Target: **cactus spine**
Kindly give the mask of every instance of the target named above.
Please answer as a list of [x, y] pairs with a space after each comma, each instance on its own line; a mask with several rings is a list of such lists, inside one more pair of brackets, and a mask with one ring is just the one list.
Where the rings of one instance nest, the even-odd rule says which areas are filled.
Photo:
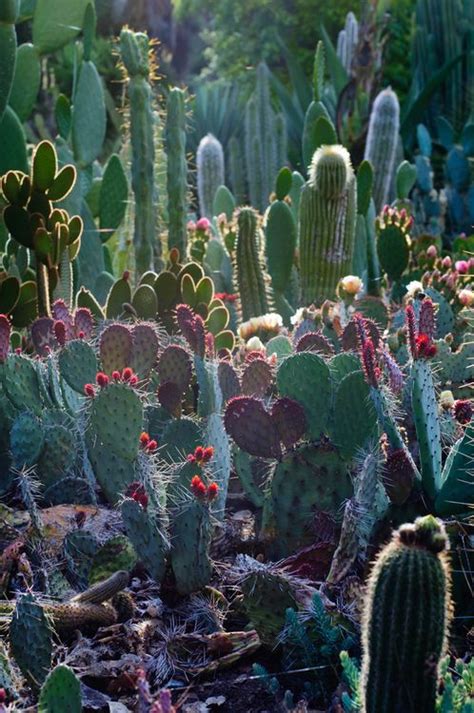
[[187, 191], [186, 131], [185, 102], [185, 91], [175, 87], [170, 90], [167, 105], [166, 136], [168, 211], [169, 218], [168, 239], [168, 249], [177, 248], [182, 258], [186, 256], [186, 246], [187, 236], [186, 227], [187, 209], [186, 205]]
[[199, 201], [199, 205], [201, 217], [213, 218], [213, 203], [216, 192], [219, 187], [224, 184], [224, 155], [221, 143], [211, 134], [209, 134], [200, 141], [197, 152], [197, 182]]
[[356, 225], [356, 183], [349, 155], [346, 149], [339, 145], [321, 147], [314, 153], [308, 181], [302, 191], [299, 211], [300, 243], [301, 305], [307, 305], [333, 298], [339, 279], [350, 272], [353, 257]]
[[362, 709], [364, 713], [416, 713], [432, 713], [435, 709], [437, 682], [437, 667], [445, 645], [450, 615], [450, 577], [445, 553], [448, 541], [442, 524], [430, 515], [416, 520], [415, 524], [405, 524], [395, 533], [391, 542], [381, 552], [370, 577], [363, 628]]
[[370, 161], [374, 169], [374, 178], [373, 195], [377, 211], [381, 210], [388, 201], [392, 182], [394, 175], [400, 123], [400, 109], [398, 99], [390, 87], [380, 92], [374, 102], [370, 117], [368, 134], [364, 158]]
[[148, 36], [143, 33], [135, 33], [127, 29], [123, 29], [120, 36], [121, 56], [129, 78], [128, 93], [130, 104], [130, 127], [132, 150], [132, 186], [135, 200], [134, 239], [136, 271], [139, 276], [152, 268], [154, 252], [158, 258], [161, 254], [161, 244], [158, 238], [155, 242], [157, 194], [155, 180], [155, 165], [153, 96], [150, 82], [149, 43]]
[[269, 310], [264, 274], [261, 265], [257, 227], [257, 217], [255, 211], [250, 208], [244, 208], [239, 212], [236, 252], [236, 266], [238, 290], [240, 294], [242, 317], [244, 321], [256, 316], [266, 314]]

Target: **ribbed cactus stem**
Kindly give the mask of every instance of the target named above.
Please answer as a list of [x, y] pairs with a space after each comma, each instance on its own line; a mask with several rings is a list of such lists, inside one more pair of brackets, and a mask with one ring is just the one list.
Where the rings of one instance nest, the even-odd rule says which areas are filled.
[[129, 78], [128, 91], [130, 106], [130, 134], [132, 150], [132, 187], [135, 201], [134, 224], [134, 240], [136, 271], [139, 276], [152, 268], [154, 257], [161, 256], [161, 244], [156, 235], [156, 215], [157, 193], [155, 181], [154, 113], [152, 89], [150, 83], [150, 70], [148, 58], [149, 42], [147, 35], [143, 33], [135, 33], [127, 29], [123, 29], [120, 36], [120, 44], [121, 56]]
[[38, 262], [36, 268], [37, 297], [38, 301], [38, 312], [39, 316], [51, 317], [51, 305], [50, 298], [48, 268], [42, 263]]
[[322, 147], [315, 152], [311, 166], [309, 179], [302, 191], [299, 212], [300, 234], [300, 255], [301, 301], [302, 305], [308, 305], [314, 302], [320, 303], [326, 299], [333, 299], [338, 282], [342, 277], [350, 272], [354, 248], [356, 220], [356, 183], [349, 155], [345, 148], [338, 145]]
[[369, 580], [363, 626], [362, 713], [434, 713], [436, 702], [437, 680], [437, 667], [445, 647], [450, 616], [450, 576], [445, 553], [448, 543], [443, 525], [431, 515], [402, 526], [395, 534], [391, 542], [380, 553]]
[[73, 294], [73, 273], [72, 264], [70, 260], [68, 250], [64, 250], [61, 257], [58, 282], [54, 290], [54, 299], [62, 299], [70, 307], [72, 306]]
[[262, 212], [268, 204], [275, 176], [283, 157], [283, 164], [287, 158], [281, 155], [285, 149], [284, 131], [282, 124], [282, 118], [277, 116], [272, 108], [268, 67], [262, 62], [257, 68], [257, 78], [255, 91], [247, 103], [245, 113], [245, 157], [250, 198], [252, 205]]
[[169, 93], [167, 105], [166, 132], [167, 174], [168, 209], [169, 222], [168, 235], [168, 249], [177, 248], [183, 260], [186, 255], [187, 233], [186, 229], [187, 217], [187, 193], [188, 187], [187, 178], [185, 92], [174, 86]]
[[370, 116], [369, 127], [364, 158], [370, 161], [374, 170], [374, 176], [373, 195], [377, 211], [381, 210], [388, 201], [394, 172], [396, 159], [400, 121], [400, 109], [398, 99], [390, 87], [380, 92], [374, 102]]
[[200, 213], [202, 217], [213, 218], [213, 202], [217, 189], [225, 183], [224, 172], [224, 154], [221, 143], [212, 134], [208, 134], [200, 141], [197, 152], [197, 182]]
[[231, 187], [238, 206], [244, 202], [246, 190], [245, 183], [245, 175], [244, 164], [242, 160], [242, 148], [239, 140], [235, 135], [229, 140], [228, 151], [228, 159], [229, 175]]
[[269, 307], [260, 255], [256, 213], [250, 208], [245, 208], [240, 211], [238, 219], [238, 228], [236, 250], [236, 267], [238, 290], [240, 297], [242, 313], [242, 319], [245, 321], [253, 317], [265, 314], [269, 311]]
[[359, 31], [359, 25], [354, 13], [349, 12], [346, 17], [344, 29], [339, 32], [337, 44], [337, 54], [347, 72], [351, 72], [352, 63], [356, 47], [357, 47]]

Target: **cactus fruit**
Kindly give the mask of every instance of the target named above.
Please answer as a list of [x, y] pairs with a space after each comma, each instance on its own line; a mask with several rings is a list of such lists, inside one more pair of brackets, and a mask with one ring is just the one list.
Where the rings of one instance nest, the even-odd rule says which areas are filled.
[[388, 87], [381, 91], [375, 99], [371, 112], [365, 154], [365, 159], [370, 161], [374, 169], [374, 181], [373, 194], [376, 208], [378, 212], [389, 202], [390, 188], [396, 168], [395, 164], [400, 122], [400, 109], [397, 95]]
[[349, 155], [344, 146], [322, 146], [315, 153], [312, 160], [309, 178], [302, 192], [299, 209], [301, 302], [303, 306], [321, 302], [334, 296], [339, 280], [350, 272], [353, 257], [356, 223], [356, 183]]
[[224, 184], [224, 155], [222, 146], [218, 140], [211, 134], [209, 134], [200, 141], [197, 151], [196, 159], [197, 163], [197, 181], [200, 213], [201, 217], [213, 218], [213, 203], [218, 188]]
[[145, 33], [136, 33], [124, 28], [120, 36], [120, 47], [121, 57], [129, 78], [128, 91], [130, 106], [130, 125], [132, 149], [132, 185], [135, 201], [135, 215], [134, 238], [136, 270], [139, 276], [152, 268], [155, 254], [158, 258], [161, 254], [161, 242], [156, 238], [157, 220], [156, 213], [157, 191], [155, 181], [155, 156], [154, 135], [155, 121], [152, 89], [150, 84], [149, 39]]
[[38, 702], [38, 713], [63, 713], [67, 710], [70, 713], [81, 713], [82, 709], [82, 703], [80, 682], [71, 669], [64, 665], [58, 665], [50, 673], [42, 686]]
[[366, 713], [398, 713], [398, 711], [430, 713], [435, 710], [438, 666], [445, 646], [450, 618], [450, 576], [445, 551], [449, 543], [443, 525], [431, 516], [416, 519], [416, 523], [403, 525], [394, 535], [391, 542], [381, 552], [370, 576], [363, 623], [362, 708]]

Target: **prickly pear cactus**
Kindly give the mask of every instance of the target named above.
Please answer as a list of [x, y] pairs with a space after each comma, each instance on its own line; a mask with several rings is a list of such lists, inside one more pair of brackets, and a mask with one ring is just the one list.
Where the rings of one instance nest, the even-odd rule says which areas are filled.
[[80, 682], [71, 669], [64, 665], [59, 665], [51, 671], [44, 683], [41, 690], [38, 702], [38, 713], [63, 713], [67, 710], [70, 713], [81, 713], [82, 709], [82, 700]]
[[42, 607], [31, 594], [26, 594], [18, 600], [9, 630], [9, 639], [12, 653], [23, 674], [34, 687], [41, 685], [51, 667], [52, 649], [52, 630], [49, 622]]

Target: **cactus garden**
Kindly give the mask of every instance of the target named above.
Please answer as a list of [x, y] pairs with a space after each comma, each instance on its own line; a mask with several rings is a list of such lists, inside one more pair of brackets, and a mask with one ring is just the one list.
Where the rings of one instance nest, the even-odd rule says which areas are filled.
[[474, 713], [474, 0], [303, 0], [297, 3], [212, 0], [0, 0], [0, 712], [114, 713]]

